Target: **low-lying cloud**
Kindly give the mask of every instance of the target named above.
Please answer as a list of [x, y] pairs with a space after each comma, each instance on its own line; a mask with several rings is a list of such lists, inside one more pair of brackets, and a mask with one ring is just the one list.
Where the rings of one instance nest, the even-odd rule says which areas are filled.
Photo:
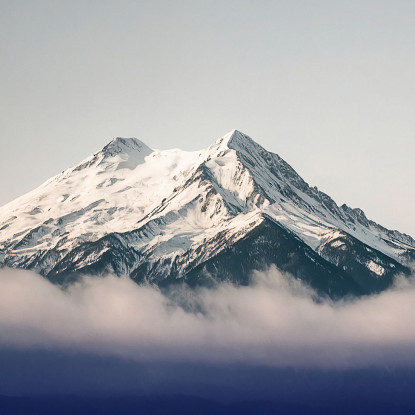
[[240, 362], [283, 367], [362, 367], [374, 365], [411, 365], [415, 363], [415, 284], [413, 280], [401, 279], [390, 290], [374, 296], [336, 302], [316, 298], [315, 293], [291, 277], [271, 268], [267, 273], [255, 273], [252, 286], [244, 287], [222, 284], [215, 288], [191, 290], [184, 287], [177, 287], [165, 294], [155, 287], [138, 285], [129, 279], [107, 276], [103, 278], [89, 277], [64, 289], [31, 272], [6, 269], [0, 270], [0, 348], [36, 348], [106, 354], [148, 362], [154, 361], [232, 363]]

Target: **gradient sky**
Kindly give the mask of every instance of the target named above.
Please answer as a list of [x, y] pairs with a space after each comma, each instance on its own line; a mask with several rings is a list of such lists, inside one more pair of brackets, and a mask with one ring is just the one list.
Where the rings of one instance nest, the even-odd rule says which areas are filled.
[[0, 0], [1, 54], [0, 79], [0, 204], [4, 204], [101, 148], [114, 136], [137, 137], [153, 148], [165, 149], [175, 147], [191, 150], [202, 149], [233, 128], [243, 131], [269, 150], [278, 153], [298, 171], [306, 181], [331, 195], [337, 202], [364, 209], [368, 216], [386, 226], [415, 235], [414, 155], [415, 151], [415, 1], [312, 1], [196, 1], [76, 1], [30, 1]]

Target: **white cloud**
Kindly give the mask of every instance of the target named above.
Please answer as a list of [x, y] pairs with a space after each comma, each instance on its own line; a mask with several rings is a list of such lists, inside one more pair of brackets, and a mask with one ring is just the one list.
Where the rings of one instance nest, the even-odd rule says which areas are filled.
[[110, 276], [104, 278], [88, 277], [64, 290], [31, 272], [5, 269], [0, 271], [0, 347], [47, 348], [68, 351], [82, 351], [119, 356], [144, 361], [240, 362], [278, 366], [307, 367], [359, 367], [371, 365], [403, 365], [415, 363], [415, 283], [411, 280], [399, 280], [393, 288], [379, 295], [346, 301], [333, 302], [316, 298], [316, 294], [291, 277], [272, 268], [266, 273], [255, 273], [253, 284], [247, 288], [223, 284], [213, 289], [199, 289], [195, 291], [180, 286], [165, 294], [153, 287], [139, 286], [129, 279]]

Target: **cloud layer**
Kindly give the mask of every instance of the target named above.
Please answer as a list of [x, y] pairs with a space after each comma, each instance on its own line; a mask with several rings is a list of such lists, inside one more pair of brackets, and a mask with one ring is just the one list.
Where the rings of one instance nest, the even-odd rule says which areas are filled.
[[139, 286], [127, 278], [118, 278], [110, 275], [103, 278], [89, 277], [63, 290], [32, 272], [4, 269], [0, 271], [0, 347], [52, 349], [71, 352], [78, 351], [123, 357], [145, 362], [158, 361], [174, 362], [233, 363], [239, 362], [284, 367], [322, 367], [327, 368], [362, 367], [374, 365], [413, 365], [415, 361], [415, 283], [411, 280], [398, 280], [393, 288], [379, 295], [340, 302], [318, 299], [314, 293], [298, 281], [271, 268], [267, 273], [255, 273], [251, 287], [239, 287], [223, 284], [213, 289], [192, 290], [180, 286], [165, 294], [155, 287]]

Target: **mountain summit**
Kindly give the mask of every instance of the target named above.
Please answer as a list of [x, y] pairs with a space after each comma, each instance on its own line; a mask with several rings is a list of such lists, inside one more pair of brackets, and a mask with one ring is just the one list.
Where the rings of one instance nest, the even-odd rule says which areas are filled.
[[415, 258], [415, 241], [409, 236], [383, 227], [368, 219], [361, 210], [337, 205], [329, 196], [306, 183], [293, 168], [276, 154], [269, 152], [245, 134], [234, 129], [204, 150], [193, 152], [177, 150], [153, 150], [136, 138], [115, 138], [101, 150], [77, 165], [52, 178], [36, 189], [0, 208], [0, 264], [11, 267], [32, 269], [59, 283], [72, 274], [113, 272], [118, 275], [128, 274], [138, 282], [148, 281], [162, 285], [184, 280], [190, 284], [207, 284], [218, 279], [248, 284], [250, 272], [273, 265], [300, 278], [321, 292], [333, 297], [371, 293], [387, 288], [398, 273], [409, 274], [407, 264]]

